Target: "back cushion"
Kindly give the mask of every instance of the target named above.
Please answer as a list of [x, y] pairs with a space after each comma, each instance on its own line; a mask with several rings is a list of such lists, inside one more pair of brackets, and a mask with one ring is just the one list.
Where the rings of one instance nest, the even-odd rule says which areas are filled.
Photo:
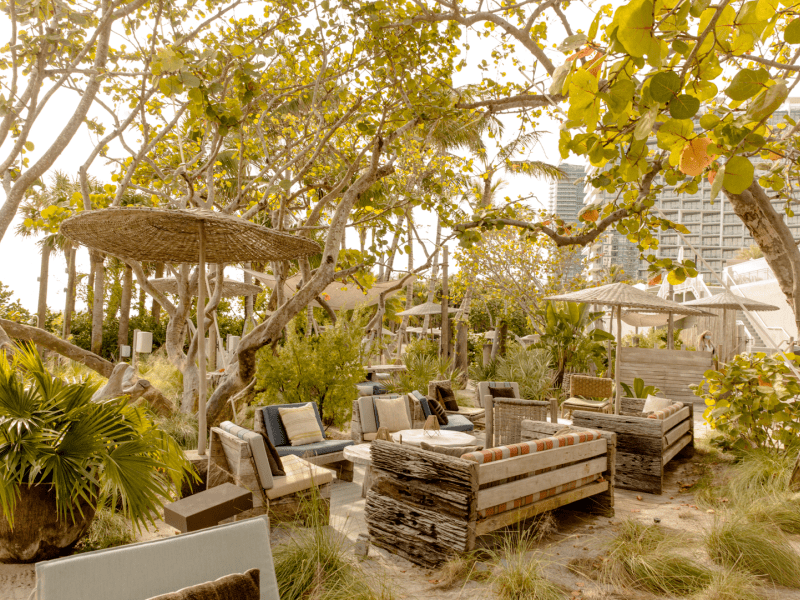
[[268, 455], [264, 440], [262, 435], [237, 425], [229, 421], [225, 421], [220, 424], [220, 429], [247, 442], [250, 448], [253, 459], [255, 463], [261, 485], [263, 489], [271, 489], [274, 484]]
[[507, 387], [509, 388], [491, 388], [490, 391], [491, 395], [495, 398], [516, 399], [513, 388]]
[[551, 437], [492, 448], [462, 455], [462, 458], [483, 464], [557, 448], [574, 445], [602, 438], [600, 431], [587, 430], [579, 432], [563, 434], [556, 437]]
[[260, 573], [258, 569], [251, 569], [244, 573], [227, 575], [216, 580], [181, 589], [175, 592], [165, 594], [154, 597], [149, 600], [225, 600], [233, 598], [240, 600], [260, 600], [261, 596], [260, 589]]
[[387, 428], [391, 432], [405, 430], [411, 428], [411, 423], [408, 416], [407, 399], [403, 396], [396, 398], [376, 398], [374, 401], [378, 414], [380, 425]]
[[371, 396], [361, 397], [357, 400], [359, 409], [361, 428], [362, 433], [373, 433], [377, 432], [377, 423], [375, 417], [373, 402], [373, 397]]
[[318, 423], [312, 402], [299, 407], [279, 407], [279, 413], [288, 438], [292, 446], [299, 446], [324, 441], [324, 436]]
[[[302, 407], [309, 403], [290, 403], [292, 404], [272, 405], [264, 406], [261, 410], [267, 434], [276, 447], [291, 445], [281, 418], [279, 408], [293, 408]], [[315, 411], [315, 415], [324, 439], [324, 429], [315, 403], [311, 403]]]
[[425, 418], [429, 417], [432, 413], [429, 405], [428, 398], [420, 393], [419, 391], [412, 391], [409, 395], [412, 399], [418, 401], [422, 410], [423, 414]]

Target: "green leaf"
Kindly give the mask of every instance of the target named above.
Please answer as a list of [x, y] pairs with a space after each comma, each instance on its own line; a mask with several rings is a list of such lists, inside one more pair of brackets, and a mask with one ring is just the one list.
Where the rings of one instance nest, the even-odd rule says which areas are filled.
[[752, 184], [754, 176], [754, 166], [749, 159], [741, 156], [734, 156], [728, 160], [723, 180], [723, 186], [730, 194], [740, 194], [748, 188]]
[[715, 200], [722, 188], [724, 179], [726, 165], [722, 165], [718, 170], [715, 178], [710, 190], [711, 200]]
[[800, 43], [800, 18], [796, 18], [789, 23], [784, 32], [784, 38], [785, 42], [791, 44], [795, 44]]
[[586, 43], [588, 39], [586, 34], [580, 33], [578, 34], [572, 35], [563, 40], [561, 44], [559, 45], [558, 50], [564, 53], [569, 52], [578, 48], [582, 46]]
[[678, 285], [684, 282], [686, 278], [686, 274], [684, 269], [682, 267], [678, 267], [676, 270], [670, 271], [667, 277], [668, 282], [673, 285]]
[[700, 125], [703, 129], [709, 130], [714, 128], [720, 121], [719, 117], [715, 115], [711, 114], [706, 114], [701, 117], [699, 121]]
[[173, 72], [179, 70], [184, 64], [184, 60], [177, 55], [174, 51], [168, 48], [163, 49], [158, 51], [157, 56], [160, 62], [162, 72]]
[[616, 114], [621, 113], [633, 99], [635, 89], [635, 85], [631, 80], [625, 79], [620, 79], [610, 88], [608, 106], [611, 111]]
[[647, 138], [652, 131], [654, 125], [658, 114], [658, 108], [654, 106], [641, 116], [634, 130], [634, 138], [637, 140], [643, 140]]
[[672, 71], [658, 72], [651, 80], [649, 88], [651, 97], [655, 100], [662, 103], [668, 102], [677, 94], [681, 87], [681, 80], [679, 75]]
[[33, 142], [29, 141], [26, 141], [24, 145], [24, 146], [28, 151], [32, 151], [34, 150], [34, 146]]
[[235, 44], [230, 47], [230, 51], [231, 53], [234, 57], [238, 57], [244, 54], [244, 49], [241, 45]]
[[669, 102], [669, 107], [670, 115], [676, 119], [689, 119], [695, 116], [700, 106], [700, 100], [691, 95], [683, 94]]
[[748, 108], [746, 115], [751, 121], [760, 121], [769, 117], [780, 107], [789, 95], [789, 91], [784, 81], [780, 80], [770, 87], [763, 91], [756, 97]]
[[770, 77], [768, 72], [763, 67], [756, 70], [745, 69], [736, 74], [728, 87], [724, 92], [731, 99], [737, 101], [744, 101], [756, 95], [764, 86]]
[[650, 0], [634, 0], [616, 11], [614, 20], [618, 25], [617, 38], [625, 50], [632, 56], [638, 58], [655, 55], [660, 52], [660, 41], [653, 36], [654, 20], [653, 14], [654, 10], [654, 2]]

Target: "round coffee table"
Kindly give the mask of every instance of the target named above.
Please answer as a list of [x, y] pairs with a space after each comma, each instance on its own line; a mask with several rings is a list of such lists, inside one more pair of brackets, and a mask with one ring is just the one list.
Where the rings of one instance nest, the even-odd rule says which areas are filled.
[[362, 485], [362, 496], [364, 499], [371, 485], [371, 443], [363, 443], [354, 445], [346, 446], [343, 450], [343, 455], [345, 459], [357, 464], [365, 465], [365, 473]]
[[431, 445], [446, 446], [462, 446], [477, 445], [477, 438], [467, 433], [462, 432], [442, 430], [428, 431], [421, 429], [411, 429], [407, 430], [402, 430], [391, 434], [394, 441], [417, 446], [423, 441]]

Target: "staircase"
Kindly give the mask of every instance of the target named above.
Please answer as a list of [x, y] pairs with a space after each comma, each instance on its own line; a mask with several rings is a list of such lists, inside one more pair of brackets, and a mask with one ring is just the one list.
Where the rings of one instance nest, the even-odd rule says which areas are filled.
[[742, 322], [750, 335], [753, 339], [752, 345], [749, 350], [751, 352], [763, 352], [768, 353], [775, 352], [777, 349], [763, 338], [758, 329], [753, 323], [749, 316], [742, 311], [737, 311], [737, 320]]

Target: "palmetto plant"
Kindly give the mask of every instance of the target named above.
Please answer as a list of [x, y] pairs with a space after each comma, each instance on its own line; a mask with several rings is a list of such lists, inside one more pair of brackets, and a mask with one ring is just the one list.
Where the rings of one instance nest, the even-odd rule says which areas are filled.
[[124, 398], [94, 403], [91, 398], [98, 386], [87, 381], [69, 382], [53, 377], [46, 369], [33, 346], [17, 350], [12, 361], [0, 354], [0, 503], [3, 515], [12, 527], [15, 508], [22, 486], [49, 486], [55, 496], [59, 519], [70, 515], [73, 522], [87, 505], [94, 509], [110, 500], [112, 506], [121, 506], [121, 512], [138, 527], [154, 520], [174, 486], [179, 489], [182, 482], [191, 475], [191, 467], [176, 442], [156, 427], [146, 407], [128, 405]]

